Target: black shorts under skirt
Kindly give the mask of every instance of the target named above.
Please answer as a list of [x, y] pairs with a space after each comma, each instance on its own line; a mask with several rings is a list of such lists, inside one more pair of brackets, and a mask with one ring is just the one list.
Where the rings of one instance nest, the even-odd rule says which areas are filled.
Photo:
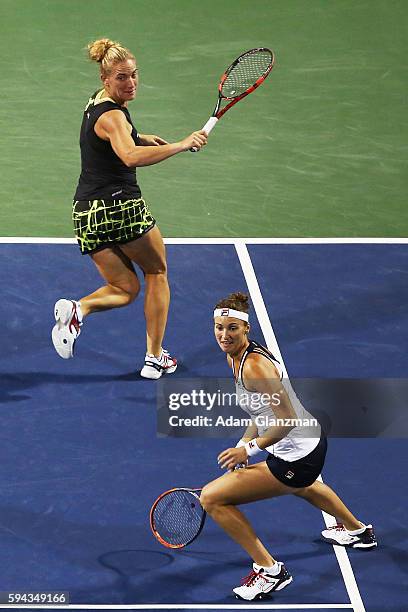
[[75, 201], [73, 205], [72, 216], [75, 234], [82, 254], [88, 254], [107, 247], [111, 247], [115, 244], [123, 244], [139, 238], [153, 228], [156, 222], [143, 198], [123, 200], [105, 200]]
[[308, 455], [298, 460], [290, 462], [282, 459], [269, 453], [266, 462], [271, 472], [279, 481], [288, 486], [297, 488], [301, 488], [309, 486], [315, 481], [320, 474], [324, 464], [327, 448], [327, 440], [323, 434], [318, 444]]

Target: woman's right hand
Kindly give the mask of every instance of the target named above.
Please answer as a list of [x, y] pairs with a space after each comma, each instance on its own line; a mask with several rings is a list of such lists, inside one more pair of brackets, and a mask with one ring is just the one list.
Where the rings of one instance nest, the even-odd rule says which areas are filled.
[[207, 144], [207, 135], [204, 130], [200, 130], [192, 133], [187, 137], [182, 140], [180, 144], [181, 144], [183, 151], [187, 151], [193, 148], [199, 150]]
[[245, 447], [235, 447], [226, 449], [219, 454], [217, 460], [218, 464], [221, 469], [226, 469], [229, 471], [233, 471], [236, 465], [243, 463], [244, 465], [248, 460], [248, 455]]

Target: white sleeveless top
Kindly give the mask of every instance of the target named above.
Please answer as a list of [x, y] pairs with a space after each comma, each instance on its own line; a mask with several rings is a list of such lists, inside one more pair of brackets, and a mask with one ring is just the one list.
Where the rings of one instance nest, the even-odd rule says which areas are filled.
[[280, 375], [280, 379], [287, 393], [297, 418], [297, 424], [283, 439], [265, 449], [271, 454], [287, 461], [295, 461], [304, 457], [314, 450], [320, 440], [321, 428], [318, 422], [302, 405], [290, 383], [289, 379], [284, 379], [280, 364], [266, 348], [254, 341], [250, 341], [249, 345], [243, 355], [239, 365], [238, 373], [236, 373], [232, 361], [232, 367], [236, 383], [236, 391], [239, 405], [251, 418], [253, 422], [258, 428], [258, 436], [262, 436], [268, 428], [273, 425], [273, 420], [277, 418], [274, 414], [272, 404], [261, 405], [259, 393], [248, 391], [244, 385], [242, 375], [243, 369], [247, 356], [252, 353], [259, 354], [273, 363]]

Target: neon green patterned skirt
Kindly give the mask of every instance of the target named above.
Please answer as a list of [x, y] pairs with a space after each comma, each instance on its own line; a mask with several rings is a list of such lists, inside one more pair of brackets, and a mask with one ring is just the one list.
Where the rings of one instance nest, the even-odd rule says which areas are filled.
[[122, 244], [137, 239], [154, 227], [155, 221], [143, 197], [138, 199], [120, 200], [109, 201], [105, 200], [75, 201], [73, 205], [72, 217], [74, 225], [74, 231], [82, 254], [87, 254], [117, 244]]

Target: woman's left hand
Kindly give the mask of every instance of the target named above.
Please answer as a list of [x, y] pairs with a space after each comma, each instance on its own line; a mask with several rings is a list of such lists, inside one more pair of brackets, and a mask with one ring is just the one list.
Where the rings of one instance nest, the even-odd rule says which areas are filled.
[[143, 146], [157, 146], [169, 144], [167, 141], [160, 137], [156, 135], [153, 135], [139, 134], [139, 138]]
[[245, 447], [241, 446], [242, 447], [229, 448], [221, 452], [218, 457], [218, 463], [221, 469], [233, 470], [237, 464], [246, 463], [248, 458], [247, 453]]

